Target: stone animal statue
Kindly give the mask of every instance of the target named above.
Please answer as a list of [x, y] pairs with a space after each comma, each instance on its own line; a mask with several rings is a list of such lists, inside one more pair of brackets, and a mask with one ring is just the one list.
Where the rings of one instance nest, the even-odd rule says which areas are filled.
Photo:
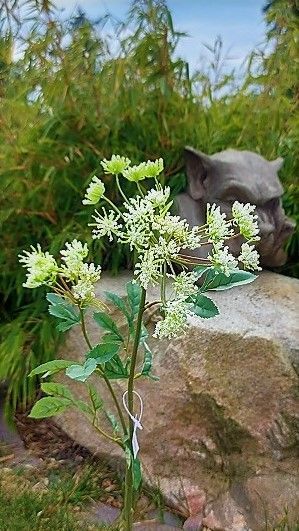
[[[234, 201], [245, 203], [249, 202], [255, 205], [259, 221], [261, 239], [257, 246], [260, 254], [260, 264], [265, 267], [277, 267], [283, 265], [287, 258], [284, 248], [285, 241], [293, 232], [295, 224], [291, 219], [287, 218], [281, 204], [283, 189], [278, 177], [278, 172], [284, 163], [282, 158], [270, 161], [255, 153], [248, 151], [241, 151], [230, 149], [209, 156], [190, 147], [185, 147], [186, 170], [188, 181], [188, 188], [186, 192], [178, 195], [175, 202], [175, 207], [178, 214], [189, 222], [190, 226], [205, 224], [206, 209], [207, 203], [216, 203], [227, 216], [231, 216], [231, 208]], [[240, 237], [231, 242], [230, 246], [231, 252], [238, 253], [242, 241]], [[200, 248], [195, 252], [196, 256], [206, 255], [207, 246], [203, 252]]]

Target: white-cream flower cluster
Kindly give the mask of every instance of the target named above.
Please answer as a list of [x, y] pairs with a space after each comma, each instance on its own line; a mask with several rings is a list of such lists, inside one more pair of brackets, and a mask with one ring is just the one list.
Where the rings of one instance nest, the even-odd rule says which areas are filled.
[[188, 316], [193, 314], [188, 308], [188, 305], [184, 303], [181, 299], [174, 300], [167, 301], [163, 308], [164, 314], [164, 319], [160, 321], [156, 324], [155, 331], [153, 336], [161, 339], [166, 338], [175, 338], [184, 333], [188, 325]]
[[105, 192], [105, 186], [103, 182], [98, 177], [94, 176], [91, 181], [86, 191], [85, 197], [82, 202], [85, 205], [94, 205], [98, 203], [99, 201], [103, 196]]
[[55, 282], [59, 268], [53, 256], [47, 252], [43, 252], [40, 245], [38, 243], [36, 248], [31, 246], [32, 251], [24, 251], [23, 255], [19, 254], [19, 260], [23, 267], [27, 269], [27, 278], [23, 286], [27, 288], [36, 288], [46, 283], [51, 285]]
[[163, 338], [175, 338], [184, 333], [188, 325], [188, 317], [194, 315], [190, 308], [189, 297], [196, 294], [198, 290], [198, 286], [196, 286], [196, 281], [199, 279], [197, 273], [184, 271], [177, 275], [169, 275], [173, 280], [173, 299], [166, 301], [162, 307], [162, 311], [164, 315], [164, 319], [158, 322], [155, 328], [154, 337]]
[[[247, 243], [243, 243], [240, 255], [236, 259], [229, 251], [229, 247], [224, 245], [226, 240], [234, 236], [235, 234], [239, 234], [249, 242], [253, 242], [259, 240], [258, 234], [259, 230], [258, 227], [257, 216], [254, 214], [255, 206], [250, 204], [243, 204], [236, 201], [232, 207], [232, 219], [228, 220], [226, 214], [221, 212], [219, 206], [207, 204], [207, 221], [205, 229], [205, 234], [207, 241], [213, 245], [212, 250], [209, 254], [208, 258], [216, 269], [228, 276], [232, 272], [237, 268], [238, 262], [242, 263], [245, 269], [260, 270], [259, 265], [259, 256], [253, 245], [251, 246]], [[234, 231], [234, 227], [238, 229], [237, 233]]]
[[27, 280], [24, 286], [30, 288], [34, 288], [43, 285], [50, 285], [54, 287], [59, 287], [60, 292], [64, 285], [59, 283], [59, 279], [64, 279], [67, 289], [70, 283], [70, 288], [74, 298], [83, 306], [90, 304], [95, 300], [94, 285], [100, 279], [101, 273], [101, 267], [91, 263], [89, 264], [84, 261], [88, 254], [88, 249], [87, 244], [83, 244], [79, 241], [75, 239], [71, 242], [67, 242], [64, 249], [60, 250], [62, 263], [59, 267], [54, 257], [47, 252], [43, 252], [38, 244], [36, 250], [33, 246], [31, 252], [24, 251], [24, 255], [20, 255], [20, 261], [27, 270]]
[[[238, 269], [239, 262], [246, 270], [260, 270], [259, 257], [253, 243], [258, 240], [258, 224], [254, 206], [237, 202], [233, 203], [231, 220], [215, 205], [207, 205], [207, 220], [205, 225], [190, 227], [186, 220], [172, 214], [170, 210], [173, 202], [170, 198], [170, 188], [159, 186], [156, 179], [165, 167], [162, 158], [132, 166], [129, 158], [113, 155], [110, 160], [103, 160], [101, 164], [105, 173], [115, 175], [117, 187], [125, 201], [120, 209], [105, 196], [105, 185], [98, 177], [94, 176], [86, 191], [82, 204], [95, 205], [102, 199], [106, 201], [106, 207], [96, 210], [91, 224], [93, 238], [98, 239], [106, 236], [109, 240], [128, 245], [135, 258], [134, 277], [145, 290], [149, 285], [161, 284], [161, 311], [164, 318], [156, 324], [155, 337], [171, 338], [182, 334], [187, 326], [188, 317], [192, 315], [192, 302], [198, 290], [196, 284], [199, 273], [184, 271], [176, 276], [174, 266], [179, 265], [186, 269], [193, 261], [189, 252], [208, 244], [211, 248], [206, 258], [198, 262], [213, 267], [216, 273], [223, 273], [228, 276]], [[88, 246], [75, 239], [61, 250], [61, 265], [59, 266], [52, 255], [42, 251], [39, 245], [20, 257], [21, 262], [27, 270], [27, 279], [24, 285], [31, 288], [44, 284], [56, 286], [59, 293], [64, 288], [81, 307], [93, 303], [95, 299], [94, 287], [101, 275], [101, 267], [85, 262], [88, 252]], [[126, 199], [119, 180], [119, 175], [136, 184], [140, 195]], [[238, 257], [232, 256], [226, 241], [237, 236], [245, 239]], [[146, 192], [138, 182], [146, 178], [155, 179], [156, 186]], [[166, 292], [166, 277], [171, 277], [173, 281], [173, 296], [167, 299]]]
[[246, 240], [251, 241], [256, 241], [260, 239], [258, 235], [259, 231], [257, 217], [254, 213], [256, 207], [248, 203], [247, 204], [243, 204], [237, 201], [235, 201], [232, 207], [232, 211], [233, 219], [234, 224], [238, 226], [240, 233]]
[[207, 207], [207, 225], [206, 234], [210, 242], [217, 244], [223, 241], [233, 235], [233, 231], [231, 227], [231, 222], [226, 220], [226, 213], [221, 213], [219, 205], [217, 208], [215, 204], [211, 205], [208, 202]]
[[96, 227], [92, 231], [92, 235], [94, 239], [98, 239], [104, 236], [108, 236], [110, 242], [113, 240], [113, 236], [120, 236], [121, 232], [120, 231], [122, 227], [118, 222], [120, 218], [120, 215], [111, 210], [107, 213], [106, 209], [103, 206], [101, 215], [96, 209], [95, 214], [97, 215], [92, 216], [95, 221], [94, 223], [90, 223], [89, 226]]
[[259, 255], [257, 251], [255, 249], [254, 245], [250, 245], [247, 243], [243, 243], [241, 247], [241, 252], [238, 258], [238, 259], [243, 265], [245, 269], [254, 270], [252, 271], [256, 270], [260, 271], [262, 269], [259, 265]]
[[90, 224], [93, 228], [93, 238], [98, 238], [107, 235], [111, 241], [114, 236], [120, 242], [129, 245], [131, 251], [135, 251], [138, 257], [135, 269], [135, 276], [146, 290], [149, 283], [158, 284], [164, 274], [164, 269], [167, 265], [171, 267], [172, 263], [177, 261], [181, 250], [188, 249], [194, 249], [200, 246], [202, 235], [198, 227], [190, 228], [186, 220], [181, 220], [178, 216], [174, 216], [169, 213], [172, 202], [170, 198], [170, 189], [158, 186], [150, 190], [144, 197], [138, 196], [127, 200], [123, 205], [123, 212], [118, 214], [111, 210], [107, 212], [103, 208], [103, 214], [96, 213], [94, 217], [94, 223]]

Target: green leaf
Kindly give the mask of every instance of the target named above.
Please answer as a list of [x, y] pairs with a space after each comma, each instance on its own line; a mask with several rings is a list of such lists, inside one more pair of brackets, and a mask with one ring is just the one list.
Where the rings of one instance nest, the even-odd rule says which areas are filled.
[[110, 332], [111, 332], [119, 338], [122, 342], [124, 341], [122, 336], [116, 324], [111, 317], [104, 312], [97, 312], [93, 314], [94, 320], [104, 329]]
[[89, 388], [89, 392], [90, 400], [91, 400], [94, 411], [96, 411], [103, 408], [103, 402], [101, 398], [98, 394], [97, 391], [94, 386], [90, 385], [89, 384], [88, 390]]
[[117, 335], [111, 332], [112, 333], [107, 333], [102, 336], [102, 342], [105, 343], [117, 343], [120, 345], [123, 341], [124, 340]]
[[105, 292], [106, 298], [112, 302], [125, 316], [129, 324], [131, 323], [132, 319], [126, 304], [124, 300], [119, 296], [118, 295], [111, 292]]
[[193, 305], [191, 309], [191, 311], [195, 313], [198, 316], [204, 318], [209, 318], [214, 317], [219, 314], [219, 311], [217, 307], [213, 301], [209, 298], [199, 293], [194, 297], [193, 301]]
[[57, 330], [64, 332], [68, 330], [77, 324], [79, 324], [78, 323], [71, 320], [66, 320], [60, 323], [56, 326]]
[[119, 351], [120, 347], [120, 344], [114, 343], [103, 343], [96, 345], [92, 350], [88, 352], [86, 357], [89, 359], [92, 358], [96, 359], [96, 360], [98, 364], [102, 364], [108, 361], [115, 356], [115, 354]]
[[151, 375], [152, 364], [152, 360], [153, 356], [151, 351], [146, 343], [144, 343], [144, 357], [143, 366], [141, 371], [141, 375], [146, 376], [154, 380], [159, 380], [159, 378], [155, 376]]
[[144, 344], [145, 340], [147, 339], [149, 335], [147, 330], [144, 324], [142, 322], [141, 327], [140, 339], [139, 342], [140, 344]]
[[207, 273], [205, 281], [201, 291], [214, 290], [223, 290], [230, 289], [236, 286], [247, 284], [252, 282], [258, 277], [249, 271], [237, 270], [228, 276], [224, 275], [224, 273], [217, 273], [213, 268]]
[[107, 418], [109, 421], [112, 427], [114, 432], [120, 432], [120, 427], [114, 415], [111, 413], [107, 411], [105, 413]]
[[50, 304], [48, 309], [50, 314], [62, 320], [62, 322], [57, 325], [57, 329], [63, 332], [68, 330], [74, 326], [80, 323], [80, 315], [73, 307], [65, 298], [54, 293], [48, 293], [46, 297]]
[[198, 279], [205, 273], [210, 269], [211, 269], [211, 266], [197, 265], [199, 266], [194, 267], [192, 271], [196, 273]]
[[124, 379], [128, 378], [128, 373], [127, 369], [123, 364], [119, 356], [116, 354], [111, 360], [105, 364], [104, 369], [105, 375], [110, 379]]
[[74, 402], [74, 406], [82, 412], [87, 415], [92, 416], [94, 415], [94, 412], [92, 408], [88, 404], [81, 400], [77, 400]]
[[139, 489], [141, 482], [142, 479], [141, 468], [140, 460], [138, 458], [134, 458], [136, 459], [133, 459], [133, 486], [135, 491], [137, 491]]
[[47, 382], [49, 383], [42, 383], [41, 386], [42, 391], [49, 395], [57, 396], [59, 397], [66, 398], [72, 401], [74, 398], [72, 394], [68, 388], [64, 385], [59, 383], [51, 382]]
[[138, 313], [140, 304], [141, 296], [141, 291], [142, 293], [141, 286], [137, 283], [130, 282], [126, 285], [128, 300], [132, 314], [132, 318], [136, 317]]
[[54, 374], [69, 367], [75, 363], [73, 361], [63, 360], [57, 359], [59, 360], [53, 360], [40, 365], [32, 370], [29, 375], [29, 377], [32, 377], [36, 375], [45, 373], [43, 377]]
[[41, 399], [34, 405], [29, 416], [31, 418], [43, 418], [53, 416], [63, 412], [63, 411], [73, 404], [69, 399], [60, 397], [50, 397], [50, 396]]
[[83, 365], [77, 364], [69, 366], [66, 370], [66, 374], [68, 377], [77, 381], [85, 382], [88, 377], [95, 371], [97, 364], [96, 360], [94, 358], [90, 358], [86, 360], [86, 361]]

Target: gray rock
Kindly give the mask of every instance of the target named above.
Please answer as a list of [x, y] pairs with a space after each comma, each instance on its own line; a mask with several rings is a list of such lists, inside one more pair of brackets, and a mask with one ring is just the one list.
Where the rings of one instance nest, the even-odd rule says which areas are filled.
[[[212, 295], [219, 306], [221, 314], [212, 320], [192, 318], [187, 335], [172, 341], [150, 340], [155, 362], [155, 373], [160, 376], [160, 381], [138, 380], [136, 386], [144, 401], [143, 430], [140, 434], [141, 457], [147, 482], [157, 484], [170, 503], [178, 505], [197, 488], [205, 492], [208, 502], [232, 498], [230, 517], [236, 526], [229, 529], [245, 529], [254, 518], [254, 531], [265, 528], [256, 500], [246, 492], [250, 481], [260, 482], [262, 475], [267, 486], [260, 489], [261, 500], [266, 490], [268, 513], [273, 521], [279, 517], [276, 500], [277, 486], [268, 472], [279, 474], [281, 478], [297, 477], [298, 463], [296, 456], [298, 445], [298, 380], [294, 367], [298, 362], [299, 342], [297, 320], [299, 293], [299, 281], [272, 273], [262, 273], [255, 283]], [[65, 431], [81, 444], [117, 463], [121, 462], [120, 454], [94, 433], [85, 418], [74, 411], [69, 411], [56, 419]], [[81, 360], [85, 351], [84, 343], [78, 330], [72, 329], [60, 357]], [[99, 288], [99, 295], [108, 290], [122, 295], [129, 276], [124, 273], [114, 278], [104, 276]], [[240, 503], [228, 491], [229, 485], [241, 485], [250, 501], [248, 514], [241, 510], [242, 522], [234, 515]], [[288, 490], [288, 504], [289, 518], [294, 518], [298, 498], [296, 489]], [[90, 318], [88, 328], [93, 343], [99, 342], [101, 332]], [[67, 380], [73, 391], [80, 399], [85, 397], [84, 385]], [[107, 401], [110, 412], [115, 410], [101, 382], [97, 383], [98, 390]], [[124, 382], [113, 384], [119, 399], [125, 389]], [[156, 315], [147, 315], [150, 330]], [[158, 297], [154, 288], [149, 295], [149, 301]], [[122, 320], [112, 309], [112, 314], [122, 327]], [[214, 518], [219, 520], [220, 511], [214, 507]]]

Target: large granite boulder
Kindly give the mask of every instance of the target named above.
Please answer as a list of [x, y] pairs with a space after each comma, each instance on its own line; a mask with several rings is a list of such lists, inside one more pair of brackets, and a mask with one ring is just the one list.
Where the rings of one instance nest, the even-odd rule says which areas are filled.
[[[298, 317], [299, 303], [299, 281], [264, 271], [253, 284], [212, 294], [222, 313], [215, 318], [208, 320], [193, 318], [186, 336], [170, 341], [150, 340], [155, 357], [155, 371], [161, 381], [138, 380], [136, 387], [144, 401], [143, 430], [140, 434], [141, 457], [147, 481], [157, 484], [168, 499], [177, 504], [196, 507], [197, 495], [205, 525], [212, 529], [249, 529], [258, 530], [278, 522], [286, 509], [291, 523], [299, 513], [299, 478], [298, 469], [299, 415], [298, 389], [299, 345]], [[94, 451], [119, 463], [119, 454], [93, 432], [85, 418], [74, 411], [69, 411], [56, 419], [60, 426], [77, 441]], [[80, 360], [86, 350], [80, 331], [73, 329], [61, 351], [61, 357]], [[125, 293], [125, 284], [131, 277], [125, 272], [117, 277], [104, 276], [97, 294], [103, 298], [104, 291], [113, 291], [121, 295]], [[101, 331], [90, 318], [87, 326], [93, 342], [98, 342]], [[68, 380], [74, 392], [81, 398], [85, 397], [83, 384]], [[113, 406], [102, 384], [97, 383], [99, 390], [113, 412]], [[146, 315], [149, 329], [154, 325], [155, 313]], [[125, 386], [117, 383], [114, 388], [120, 398]], [[155, 289], [151, 290], [149, 298], [155, 300]], [[121, 317], [114, 315], [122, 327]]]

